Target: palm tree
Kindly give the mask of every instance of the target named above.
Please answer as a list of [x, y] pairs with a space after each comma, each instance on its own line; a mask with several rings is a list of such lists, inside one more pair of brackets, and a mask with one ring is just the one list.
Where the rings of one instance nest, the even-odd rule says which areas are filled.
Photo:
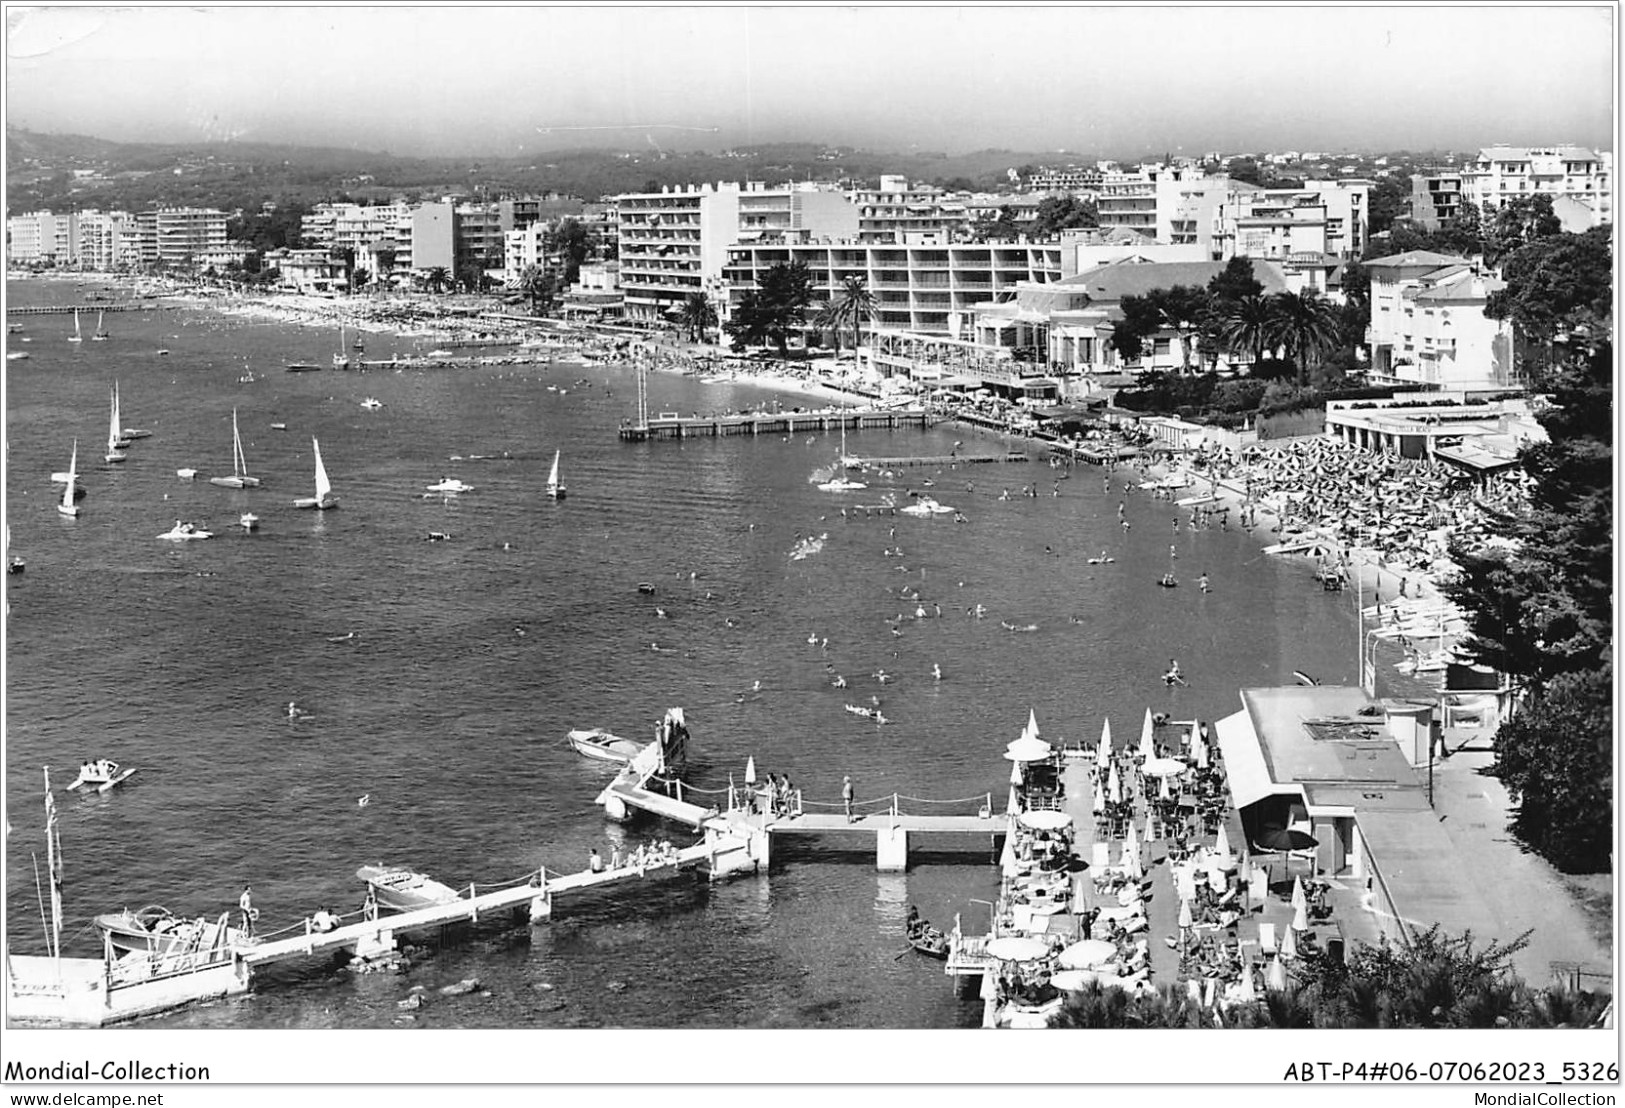
[[533, 264], [526, 267], [522, 272], [519, 279], [519, 290], [530, 299], [532, 313], [537, 314], [541, 301], [551, 301], [554, 290], [553, 282], [542, 266]]
[[706, 330], [717, 323], [717, 312], [707, 296], [701, 292], [691, 292], [686, 296], [682, 306], [681, 322], [687, 327], [691, 342], [704, 342]]
[[853, 347], [855, 352], [861, 344], [862, 325], [874, 317], [876, 309], [876, 298], [867, 285], [865, 276], [847, 276], [843, 281], [839, 299], [832, 302], [829, 309], [829, 318], [837, 335], [841, 325], [849, 323], [853, 332]]
[[1305, 288], [1297, 294], [1282, 293], [1270, 298], [1277, 311], [1284, 344], [1297, 365], [1299, 383], [1307, 383], [1310, 368], [1336, 349], [1339, 342], [1339, 319], [1336, 307], [1324, 299], [1313, 288]]
[[1220, 322], [1220, 335], [1225, 346], [1233, 352], [1244, 351], [1250, 354], [1255, 365], [1263, 359], [1265, 352], [1278, 344], [1277, 314], [1270, 298], [1260, 295], [1242, 297], [1235, 302]]
[[446, 287], [450, 276], [446, 267], [437, 266], [429, 269], [425, 275], [425, 280], [432, 292], [439, 293]]

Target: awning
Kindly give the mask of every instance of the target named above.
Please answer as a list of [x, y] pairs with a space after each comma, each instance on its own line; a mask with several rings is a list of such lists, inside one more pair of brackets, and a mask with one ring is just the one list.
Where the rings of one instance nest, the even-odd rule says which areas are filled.
[[[1229, 788], [1237, 809], [1250, 805], [1275, 794], [1278, 790], [1267, 767], [1248, 712], [1244, 709], [1233, 715], [1219, 719], [1215, 726]], [[1279, 791], [1297, 791], [1292, 788]]]

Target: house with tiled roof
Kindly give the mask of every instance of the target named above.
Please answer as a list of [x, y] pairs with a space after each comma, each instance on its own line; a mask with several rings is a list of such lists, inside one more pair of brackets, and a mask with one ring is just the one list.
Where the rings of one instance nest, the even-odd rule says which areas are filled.
[[1503, 282], [1477, 272], [1469, 259], [1419, 249], [1364, 262], [1371, 278], [1370, 377], [1376, 384], [1419, 384], [1438, 390], [1506, 389], [1523, 387], [1526, 379], [1518, 365], [1516, 336], [1510, 322], [1490, 319], [1483, 313], [1491, 294], [1505, 287]]

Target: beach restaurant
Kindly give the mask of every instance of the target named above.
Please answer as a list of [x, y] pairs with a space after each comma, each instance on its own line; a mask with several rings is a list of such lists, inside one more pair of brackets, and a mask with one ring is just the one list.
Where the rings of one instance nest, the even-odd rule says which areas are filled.
[[[1378, 702], [1353, 687], [1294, 686], [1241, 690], [1242, 710], [1214, 724], [1232, 796], [1253, 854], [1261, 860], [1276, 853], [1272, 882], [1283, 880], [1293, 863], [1348, 887], [1365, 890], [1361, 903], [1373, 934], [1407, 941], [1417, 924], [1442, 923], [1452, 930], [1491, 936], [1499, 931], [1497, 920], [1454, 859], [1454, 847], [1440, 821], [1416, 764], [1425, 763], [1434, 732], [1428, 709], [1409, 704]], [[1278, 850], [1282, 829], [1293, 833], [1294, 850]]]

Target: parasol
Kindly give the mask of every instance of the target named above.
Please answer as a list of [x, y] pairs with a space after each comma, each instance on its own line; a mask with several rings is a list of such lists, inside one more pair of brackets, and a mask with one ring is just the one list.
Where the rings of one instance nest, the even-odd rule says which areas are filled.
[[1009, 744], [1004, 756], [1010, 760], [1020, 762], [1042, 761], [1052, 755], [1052, 747], [1048, 743], [1035, 738], [1024, 737]]
[[1184, 762], [1176, 758], [1164, 757], [1156, 757], [1148, 760], [1142, 768], [1142, 772], [1147, 776], [1168, 778], [1180, 776], [1188, 768]]
[[1038, 939], [1019, 936], [1005, 936], [988, 941], [985, 950], [989, 956], [1001, 961], [1025, 962], [1032, 961], [1045, 957], [1049, 952], [1048, 944]]
[[1066, 947], [1059, 953], [1059, 964], [1066, 969], [1073, 970], [1090, 969], [1101, 965], [1115, 958], [1119, 952], [1114, 944], [1104, 940], [1086, 939]]
[[1024, 827], [1035, 830], [1058, 830], [1072, 825], [1072, 817], [1064, 812], [1050, 809], [1023, 812], [1018, 818], [1018, 822]]

